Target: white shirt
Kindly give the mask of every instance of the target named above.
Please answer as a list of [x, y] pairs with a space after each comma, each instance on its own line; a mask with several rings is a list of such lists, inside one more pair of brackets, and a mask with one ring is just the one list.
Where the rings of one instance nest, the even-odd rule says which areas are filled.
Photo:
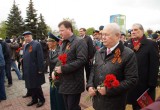
[[[110, 49], [110, 53], [107, 53], [108, 54], [112, 53], [113, 50], [118, 46], [119, 42], [117, 44], [111, 48]], [[109, 51], [109, 48], [107, 48], [107, 52]]]

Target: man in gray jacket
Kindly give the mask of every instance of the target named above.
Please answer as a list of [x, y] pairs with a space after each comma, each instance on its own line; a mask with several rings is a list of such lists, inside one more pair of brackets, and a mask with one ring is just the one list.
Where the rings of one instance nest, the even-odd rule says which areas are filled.
[[65, 103], [66, 110], [81, 110], [79, 103], [81, 95], [81, 93], [85, 90], [84, 83], [84, 66], [86, 63], [88, 58], [88, 54], [87, 45], [83, 38], [81, 39], [77, 37], [73, 34], [73, 29], [72, 24], [68, 21], [63, 21], [59, 23], [58, 28], [59, 26], [60, 35], [62, 36], [63, 42], [62, 46], [60, 47], [60, 51], [61, 55], [63, 53], [67, 54], [67, 60], [65, 65], [58, 66], [58, 64], [55, 68], [55, 72], [59, 73], [60, 75], [60, 81], [61, 83], [59, 87], [59, 92], [63, 94], [64, 103]]

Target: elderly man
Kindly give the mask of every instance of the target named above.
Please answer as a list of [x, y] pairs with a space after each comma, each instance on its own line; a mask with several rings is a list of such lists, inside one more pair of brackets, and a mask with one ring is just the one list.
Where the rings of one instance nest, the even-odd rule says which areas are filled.
[[128, 97], [128, 103], [133, 105], [133, 110], [140, 110], [140, 106], [138, 105], [136, 100], [142, 95], [144, 91], [146, 91], [149, 87], [149, 94], [154, 101], [155, 99], [155, 88], [156, 88], [159, 65], [158, 51], [158, 47], [156, 43], [156, 42], [153, 41], [146, 38], [144, 34], [144, 30], [142, 25], [137, 23], [135, 25], [134, 23], [132, 27], [131, 36], [132, 38], [125, 43], [126, 46], [132, 49], [135, 53], [137, 58], [138, 66], [138, 70], [139, 80], [137, 85], [134, 89], [129, 92]]
[[63, 94], [63, 97], [65, 105], [66, 110], [81, 110], [80, 106], [79, 105], [81, 94], [85, 89], [84, 84], [84, 67], [87, 61], [88, 57], [88, 51], [86, 42], [84, 40], [77, 37], [73, 34], [73, 29], [72, 24], [68, 21], [63, 21], [58, 25], [60, 34], [63, 40], [63, 43], [60, 49], [60, 53], [64, 53], [67, 54], [67, 59], [66, 64], [65, 64], [61, 66], [57, 66], [55, 67], [55, 71], [60, 74], [60, 81], [61, 83], [59, 89], [59, 93]]
[[[116, 24], [115, 23], [111, 23], [106, 26], [102, 33], [102, 38], [104, 46], [101, 50], [96, 52], [94, 60], [94, 64], [92, 68], [88, 84], [87, 83], [87, 88], [89, 93], [93, 98], [93, 106], [95, 110], [125, 110], [126, 100], [128, 90], [132, 88], [136, 84], [138, 79], [136, 57], [133, 51], [127, 47], [123, 46], [123, 44], [120, 40], [120, 35], [121, 35], [120, 31], [120, 27]], [[104, 86], [104, 80], [110, 80], [109, 83], [112, 86]], [[104, 77], [108, 77], [109, 76], [114, 77], [115, 80], [111, 80]], [[111, 83], [114, 81], [118, 82], [114, 85], [118, 85], [116, 86], [115, 86]]]
[[28, 106], [32, 106], [32, 105], [37, 103], [37, 106], [35, 107], [39, 107], [43, 105], [45, 101], [42, 90], [41, 85], [45, 83], [45, 78], [43, 72], [43, 53], [42, 48], [39, 42], [33, 40], [32, 37], [32, 33], [29, 31], [27, 31], [23, 33], [24, 38], [26, 42], [26, 44], [24, 48], [23, 55], [23, 60], [24, 76], [25, 84], [26, 88], [30, 90], [32, 95], [32, 101], [26, 105]]
[[[59, 85], [60, 83], [58, 79], [54, 80], [52, 80], [52, 76], [51, 75], [54, 70], [55, 67], [57, 62], [58, 62], [59, 46], [58, 41], [59, 43], [60, 39], [51, 33], [49, 31], [48, 36], [47, 42], [49, 49], [49, 59], [50, 75], [49, 73], [50, 79], [49, 77], [50, 81], [50, 104], [51, 110], [65, 110], [64, 101], [62, 96], [63, 95], [58, 92], [59, 88]], [[53, 83], [54, 81], [54, 85], [53, 87]]]

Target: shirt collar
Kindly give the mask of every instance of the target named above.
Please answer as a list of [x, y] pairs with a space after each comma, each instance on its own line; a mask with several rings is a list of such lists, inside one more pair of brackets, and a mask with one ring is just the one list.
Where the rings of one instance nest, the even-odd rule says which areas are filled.
[[73, 35], [67, 40], [70, 42], [72, 42], [74, 38], [74, 35]]
[[[111, 52], [118, 46], [119, 42], [117, 42], [117, 44], [111, 48], [110, 49]], [[107, 50], [108, 52], [108, 47]]]

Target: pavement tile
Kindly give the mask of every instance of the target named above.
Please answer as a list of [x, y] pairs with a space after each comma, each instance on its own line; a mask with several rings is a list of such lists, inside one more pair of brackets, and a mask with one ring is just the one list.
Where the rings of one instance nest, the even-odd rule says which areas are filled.
[[[7, 79], [5, 79], [5, 83], [6, 89], [7, 100], [1, 101], [0, 104], [0, 110], [50, 110], [50, 100], [49, 87], [48, 74], [45, 74], [46, 79], [46, 83], [43, 85], [42, 86], [43, 91], [46, 102], [45, 103], [42, 107], [38, 108], [36, 108], [36, 104], [32, 106], [28, 107], [29, 106], [25, 106], [31, 101], [31, 97], [23, 98], [21, 97], [26, 94], [25, 82], [22, 80], [18, 80], [16, 75], [14, 71], [12, 71], [12, 73], [13, 85], [11, 87], [7, 87], [8, 83]], [[90, 105], [91, 107], [91, 102], [82, 102], [86, 99], [83, 99], [88, 95], [86, 91], [83, 93], [82, 94], [80, 104], [80, 105], [82, 109], [83, 110], [89, 107]]]

